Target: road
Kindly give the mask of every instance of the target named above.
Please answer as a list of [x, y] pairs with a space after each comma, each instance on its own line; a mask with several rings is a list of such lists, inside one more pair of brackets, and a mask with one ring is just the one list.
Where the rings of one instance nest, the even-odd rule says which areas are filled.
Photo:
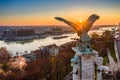
[[119, 70], [120, 68], [120, 37], [119, 37], [115, 40], [114, 41], [114, 45], [116, 56], [118, 62]]
[[116, 71], [119, 69], [118, 63], [115, 63], [115, 62], [112, 57], [110, 53], [110, 51], [111, 50], [107, 49], [107, 53], [109, 61], [109, 65], [108, 65], [111, 71], [115, 72]]
[[120, 65], [120, 40], [115, 40], [114, 42], [116, 46], [115, 48], [117, 48], [115, 50], [117, 55], [116, 56], [118, 55], [118, 62]]

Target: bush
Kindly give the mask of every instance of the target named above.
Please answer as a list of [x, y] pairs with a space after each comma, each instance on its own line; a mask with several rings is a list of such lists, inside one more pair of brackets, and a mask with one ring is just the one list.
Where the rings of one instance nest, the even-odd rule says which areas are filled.
[[8, 67], [7, 63], [3, 63], [2, 66], [2, 68], [4, 71], [8, 69], [9, 65]]

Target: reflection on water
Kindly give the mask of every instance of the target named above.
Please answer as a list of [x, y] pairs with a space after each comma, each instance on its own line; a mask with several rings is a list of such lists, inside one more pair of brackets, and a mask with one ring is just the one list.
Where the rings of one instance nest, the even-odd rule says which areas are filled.
[[21, 53], [19, 52], [24, 53], [26, 51], [30, 52], [31, 51], [37, 49], [42, 46], [50, 45], [51, 44], [55, 44], [59, 46], [62, 44], [72, 41], [71, 38], [75, 38], [78, 36], [75, 34], [65, 34], [62, 36], [68, 36], [70, 37], [59, 39], [52, 39], [52, 36], [47, 37], [44, 39], [36, 39], [32, 41], [28, 41], [20, 42], [21, 41], [17, 42], [8, 42], [0, 41], [0, 47], [6, 47], [8, 51], [9, 50], [13, 55], [15, 55], [17, 51], [18, 52]]

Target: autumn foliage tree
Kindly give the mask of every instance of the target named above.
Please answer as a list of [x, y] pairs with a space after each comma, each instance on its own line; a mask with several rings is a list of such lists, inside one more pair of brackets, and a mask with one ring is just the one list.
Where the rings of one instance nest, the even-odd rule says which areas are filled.
[[[13, 69], [10, 67], [8, 67], [6, 72], [1, 74], [0, 75], [0, 80], [61, 80], [70, 72], [71, 72], [72, 69], [70, 65], [71, 63], [70, 64], [70, 59], [73, 57], [74, 53], [71, 48], [71, 47], [75, 46], [75, 42], [70, 42], [72, 43], [68, 43], [64, 45], [61, 45], [60, 48], [60, 53], [58, 55], [54, 56], [50, 56], [50, 55], [43, 57], [40, 58], [40, 57], [35, 60], [26, 62], [27, 66], [21, 70], [22, 69], [17, 69], [13, 68]], [[9, 66], [11, 65], [9, 64], [8, 64]]]

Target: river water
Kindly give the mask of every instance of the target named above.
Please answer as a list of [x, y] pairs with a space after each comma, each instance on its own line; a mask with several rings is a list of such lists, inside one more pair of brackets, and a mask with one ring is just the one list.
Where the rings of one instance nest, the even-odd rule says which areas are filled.
[[12, 56], [16, 55], [16, 51], [17, 52], [21, 54], [25, 54], [25, 52], [26, 50], [29, 54], [29, 52], [40, 48], [40, 47], [52, 44], [56, 44], [57, 46], [61, 46], [60, 45], [74, 40], [70, 39], [72, 38], [76, 38], [77, 36], [77, 34], [63, 34], [63, 36], [68, 36], [70, 37], [59, 39], [54, 39], [52, 38], [53, 36], [46, 37], [45, 39], [36, 39], [32, 41], [20, 42], [21, 41], [17, 42], [13, 41], [15, 42], [8, 42], [0, 41], [0, 47], [6, 47], [6, 49], [10, 52], [11, 56]]

